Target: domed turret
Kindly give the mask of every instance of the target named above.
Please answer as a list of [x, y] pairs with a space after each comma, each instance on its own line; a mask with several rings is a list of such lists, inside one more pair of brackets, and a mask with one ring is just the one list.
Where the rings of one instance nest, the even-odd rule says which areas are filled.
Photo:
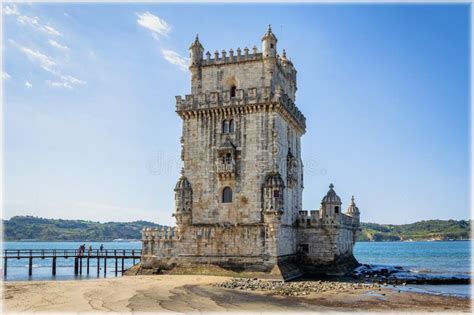
[[278, 172], [270, 172], [272, 173], [268, 174], [265, 180], [264, 187], [267, 188], [284, 188], [284, 182], [281, 176]]
[[277, 44], [277, 40], [276, 36], [275, 36], [272, 31], [271, 26], [270, 24], [267, 31], [262, 38], [262, 49], [263, 57], [266, 58], [272, 58], [276, 57], [276, 53], [277, 49], [276, 44]]
[[183, 175], [179, 178], [179, 179], [175, 187], [174, 191], [178, 191], [182, 190], [191, 189], [191, 185], [187, 178]]
[[175, 211], [173, 215], [176, 219], [178, 225], [189, 224], [191, 223], [192, 204], [193, 202], [192, 196], [193, 194], [191, 185], [187, 178], [182, 174], [174, 188], [175, 194]]
[[333, 188], [334, 188], [334, 184], [330, 184], [328, 193], [324, 196], [321, 202], [321, 214], [323, 218], [328, 217], [335, 217], [335, 216], [340, 214], [341, 212], [341, 199], [336, 193]]
[[347, 215], [352, 217], [353, 219], [353, 224], [359, 224], [360, 220], [360, 214], [359, 209], [356, 205], [354, 200], [354, 196], [352, 196], [351, 201], [348, 208], [346, 212]]
[[341, 199], [336, 193], [333, 188], [334, 188], [334, 184], [330, 184], [328, 193], [323, 198], [321, 202], [321, 203], [328, 204], [334, 204], [341, 205]]

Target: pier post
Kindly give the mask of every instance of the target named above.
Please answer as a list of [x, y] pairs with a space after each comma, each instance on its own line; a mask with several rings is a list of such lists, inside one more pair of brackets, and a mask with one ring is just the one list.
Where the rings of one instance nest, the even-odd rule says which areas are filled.
[[82, 265], [82, 257], [80, 257], [79, 260], [79, 274], [82, 275], [83, 266]]
[[77, 255], [74, 259], [74, 275], [78, 275], [78, 258]]
[[107, 256], [105, 256], [104, 259], [104, 277], [106, 277], [107, 267]]
[[6, 252], [5, 250], [4, 265], [4, 277], [8, 276], [7, 275], [7, 259]]
[[134, 266], [135, 264], [135, 257], [134, 250], [132, 250], [133, 264]]
[[87, 257], [87, 264], [86, 262], [87, 266], [86, 267], [87, 271], [87, 275], [89, 275], [90, 267], [90, 257]]
[[115, 276], [117, 276], [118, 272], [118, 260], [116, 256], [115, 258]]
[[122, 263], [121, 270], [122, 268], [121, 272], [123, 275], [124, 269], [124, 258], [122, 255]]
[[33, 258], [30, 253], [29, 262], [29, 276], [32, 276]]
[[97, 256], [97, 275], [99, 278], [100, 274], [100, 256]]
[[56, 261], [57, 257], [55, 255], [52, 259], [52, 275], [55, 276], [56, 276]]

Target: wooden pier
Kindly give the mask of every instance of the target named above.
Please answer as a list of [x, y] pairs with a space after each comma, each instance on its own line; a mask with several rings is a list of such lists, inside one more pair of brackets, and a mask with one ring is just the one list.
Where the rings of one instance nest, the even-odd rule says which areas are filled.
[[[103, 268], [104, 276], [106, 276], [108, 259], [115, 259], [115, 276], [117, 276], [119, 271], [123, 275], [126, 258], [127, 259], [132, 259], [134, 265], [137, 259], [139, 262], [141, 258], [141, 250], [121, 249], [88, 250], [82, 251], [75, 249], [9, 249], [3, 251], [3, 261], [4, 277], [7, 277], [8, 261], [10, 259], [28, 259], [28, 275], [32, 277], [33, 271], [33, 259], [45, 259], [49, 258], [52, 260], [51, 269], [52, 275], [55, 276], [57, 267], [57, 259], [62, 258], [66, 259], [70, 258], [74, 258], [74, 275], [83, 275], [84, 264], [86, 267], [86, 274], [90, 275], [90, 260], [97, 260], [97, 277], [100, 273], [101, 261], [103, 264]], [[118, 261], [121, 260], [121, 270], [118, 269]]]

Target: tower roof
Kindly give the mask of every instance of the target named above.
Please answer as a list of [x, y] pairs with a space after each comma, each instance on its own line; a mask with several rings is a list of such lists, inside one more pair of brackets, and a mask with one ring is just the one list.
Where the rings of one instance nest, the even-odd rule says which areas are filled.
[[282, 178], [279, 172], [272, 172], [268, 174], [265, 180], [265, 187], [284, 187], [284, 183]]
[[275, 35], [273, 33], [271, 28], [271, 24], [270, 26], [269, 24], [268, 29], [267, 31], [262, 38], [262, 41], [269, 39], [274, 39], [272, 40], [277, 41], [277, 39]]
[[203, 49], [203, 47], [200, 42], [199, 39], [198, 34], [196, 34], [195, 40], [194, 40], [189, 49], [193, 49], [193, 48], [197, 47], [201, 49]]
[[351, 200], [351, 201], [347, 210], [347, 213], [359, 213], [359, 210], [357, 206], [356, 205], [354, 199], [355, 201], [353, 194]]
[[334, 188], [334, 185], [331, 183], [329, 186], [330, 189], [329, 190], [327, 194], [323, 198], [321, 202], [321, 203], [340, 204], [341, 204], [341, 200], [339, 196], [336, 193], [333, 188]]
[[191, 189], [191, 185], [187, 178], [183, 175], [182, 174], [178, 181], [175, 187], [175, 191], [179, 190], [190, 189]]

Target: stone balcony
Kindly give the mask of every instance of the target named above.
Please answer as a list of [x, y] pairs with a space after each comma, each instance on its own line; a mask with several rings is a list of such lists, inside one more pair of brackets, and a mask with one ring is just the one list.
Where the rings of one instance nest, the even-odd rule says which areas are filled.
[[218, 163], [217, 166], [217, 173], [220, 180], [224, 180], [233, 179], [235, 176], [235, 170], [236, 172], [235, 164], [233, 163]]

